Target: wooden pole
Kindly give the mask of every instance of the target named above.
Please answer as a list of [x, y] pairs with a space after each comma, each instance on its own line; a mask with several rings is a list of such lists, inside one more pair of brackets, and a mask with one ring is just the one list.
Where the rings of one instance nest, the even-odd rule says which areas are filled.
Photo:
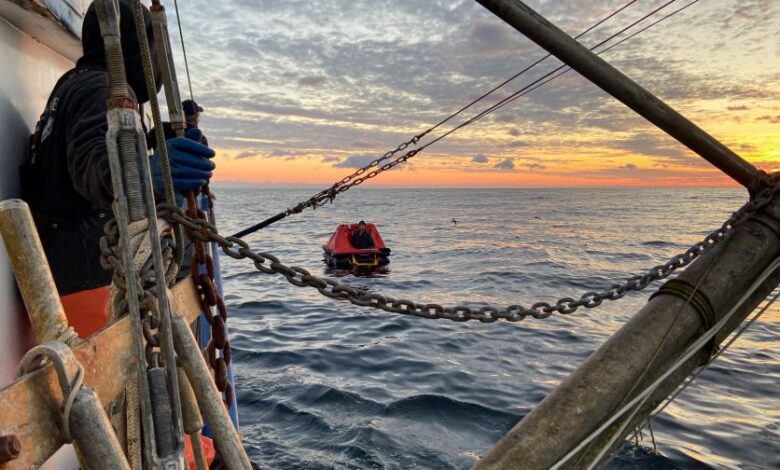
[[742, 185], [748, 187], [759, 174], [758, 170], [723, 144], [585, 47], [534, 11], [519, 0], [476, 0], [489, 10], [595, 84], [724, 172]]

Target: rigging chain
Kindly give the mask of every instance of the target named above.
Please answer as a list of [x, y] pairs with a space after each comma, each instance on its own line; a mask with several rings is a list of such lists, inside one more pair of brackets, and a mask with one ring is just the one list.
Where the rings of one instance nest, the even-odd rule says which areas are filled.
[[[438, 123], [417, 135], [335, 183], [329, 188], [321, 191], [308, 199], [280, 213], [231, 235], [240, 238], [266, 227], [293, 214], [297, 214], [310, 207], [315, 209], [327, 203], [332, 203], [336, 196], [412, 158], [425, 149], [446, 137], [549, 82], [569, 70], [568, 66], [562, 65], [538, 78], [522, 88], [422, 146], [411, 150], [380, 167], [379, 164], [391, 158], [411, 145], [417, 145], [426, 135], [452, 119], [516, 78], [532, 69], [552, 55], [549, 53]], [[678, 0], [668, 0], [668, 1], [589, 49], [595, 50]], [[676, 14], [700, 0], [695, 0], [682, 8], [669, 14], [617, 43], [597, 53], [601, 54]], [[627, 8], [635, 2], [631, 1], [593, 25], [574, 38], [578, 39]]]
[[667, 278], [678, 269], [686, 266], [713, 247], [758, 210], [767, 205], [780, 190], [780, 176], [765, 175], [757, 184], [761, 184], [763, 189], [723, 223], [720, 227], [684, 252], [673, 257], [666, 263], [654, 267], [643, 274], [632, 276], [621, 284], [615, 284], [603, 291], [588, 291], [578, 299], [570, 297], [561, 298], [554, 304], [539, 301], [528, 308], [521, 305], [512, 305], [502, 309], [492, 306], [483, 307], [477, 310], [463, 305], [448, 307], [433, 303], [418, 303], [404, 299], [397, 299], [316, 276], [303, 268], [286, 266], [273, 254], [253, 251], [246, 242], [234, 236], [224, 237], [219, 234], [215, 226], [207, 221], [189, 218], [180, 208], [163, 205], [159, 206], [162, 216], [172, 222], [183, 224], [196, 238], [217, 243], [227, 255], [235, 259], [249, 259], [253, 261], [257, 269], [266, 274], [281, 274], [294, 286], [316, 288], [322, 295], [332, 298], [345, 299], [356, 305], [376, 308], [389, 312], [416, 316], [431, 319], [446, 319], [459, 322], [473, 320], [484, 322], [494, 322], [500, 319], [512, 322], [520, 321], [529, 316], [539, 319], [547, 318], [554, 313], [567, 314], [573, 313], [581, 307], [592, 308], [598, 307], [605, 300], [618, 300], [631, 291], [641, 291], [653, 282]]

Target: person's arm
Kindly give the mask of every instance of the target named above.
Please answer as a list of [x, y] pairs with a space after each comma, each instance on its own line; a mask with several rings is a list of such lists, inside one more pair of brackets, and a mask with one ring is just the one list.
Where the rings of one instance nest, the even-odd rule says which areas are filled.
[[63, 115], [66, 120], [66, 136], [68, 144], [66, 151], [68, 171], [76, 191], [97, 208], [110, 209], [113, 201], [113, 192], [109, 162], [107, 157], [106, 142], [107, 123], [106, 116], [109, 93], [107, 74], [100, 72], [86, 72], [73, 87], [67, 98], [68, 106]]

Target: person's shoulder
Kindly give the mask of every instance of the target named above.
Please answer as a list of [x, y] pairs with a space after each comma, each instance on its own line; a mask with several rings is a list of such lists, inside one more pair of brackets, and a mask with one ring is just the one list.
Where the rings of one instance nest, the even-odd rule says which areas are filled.
[[80, 67], [69, 72], [71, 75], [67, 81], [63, 84], [63, 88], [67, 90], [80, 90], [85, 89], [88, 91], [98, 87], [109, 87], [108, 73], [105, 69], [98, 67]]
[[63, 98], [77, 106], [97, 100], [103, 102], [107, 99], [109, 92], [108, 74], [106, 70], [101, 68], [90, 68], [81, 70], [76, 69], [73, 76], [63, 84], [60, 94]]

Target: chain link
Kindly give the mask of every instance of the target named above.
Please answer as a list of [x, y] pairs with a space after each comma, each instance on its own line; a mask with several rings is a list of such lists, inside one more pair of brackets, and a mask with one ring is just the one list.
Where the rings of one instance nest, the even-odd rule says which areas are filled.
[[[160, 351], [161, 341], [159, 335], [160, 318], [157, 298], [154, 266], [152, 257], [148, 256], [139, 271], [138, 282], [139, 302], [143, 337], [146, 343], [145, 348], [146, 361], [149, 367], [160, 367]], [[124, 276], [125, 271], [121, 254], [119, 228], [116, 219], [112, 219], [104, 225], [104, 235], [100, 241], [101, 256], [100, 261], [103, 268], [114, 272], [112, 282], [117, 287], [116, 294], [113, 300], [115, 310], [119, 317], [129, 313], [126, 278]], [[161, 237], [163, 260], [166, 266], [166, 283], [171, 284], [175, 279], [178, 268], [175, 259], [176, 244], [170, 234]]]
[[306, 208], [311, 207], [315, 209], [327, 203], [332, 203], [336, 196], [353, 187], [362, 184], [365, 180], [370, 179], [385, 171], [390, 169], [416, 155], [420, 149], [413, 149], [409, 151], [392, 161], [383, 165], [377, 169], [367, 172], [373, 168], [378, 167], [380, 163], [389, 159], [398, 153], [404, 151], [411, 145], [417, 145], [420, 140], [433, 129], [429, 129], [416, 135], [409, 140], [400, 144], [394, 149], [388, 152], [335, 183], [329, 188], [320, 192], [303, 202], [287, 210], [283, 214], [286, 216], [302, 212]]
[[774, 195], [780, 191], [780, 183], [771, 178], [764, 178], [763, 189], [736, 212], [716, 230], [684, 252], [673, 257], [666, 263], [654, 267], [643, 274], [632, 276], [621, 284], [615, 284], [603, 291], [589, 291], [577, 298], [563, 297], [553, 304], [538, 301], [529, 308], [521, 305], [511, 305], [503, 309], [492, 306], [475, 309], [466, 306], [446, 307], [433, 303], [423, 304], [374, 293], [314, 275], [304, 268], [287, 266], [272, 254], [253, 251], [246, 242], [239, 238], [221, 236], [214, 225], [202, 219], [193, 219], [178, 208], [160, 205], [161, 215], [173, 223], [180, 223], [195, 237], [201, 240], [215, 242], [220, 246], [225, 254], [235, 259], [250, 259], [259, 271], [268, 274], [281, 274], [294, 286], [314, 288], [326, 297], [347, 300], [356, 305], [380, 309], [388, 312], [434, 319], [446, 319], [459, 322], [473, 320], [489, 323], [501, 320], [516, 322], [530, 316], [537, 319], [547, 318], [554, 313], [570, 314], [582, 307], [591, 309], [599, 306], [606, 300], [619, 300], [629, 292], [643, 290], [652, 283], [666, 278], [679, 269], [685, 267], [725, 238], [731, 231], [759, 209], [769, 203]]
[[[211, 329], [211, 338], [206, 348], [206, 357], [209, 364], [214, 371], [215, 383], [219, 391], [225, 394], [225, 403], [228, 409], [234, 400], [234, 392], [227, 374], [232, 355], [229, 340], [226, 332], [227, 310], [223, 300], [219, 294], [215, 281], [215, 265], [205, 240], [197, 233], [201, 229], [188, 225], [184, 225], [185, 232], [193, 243], [194, 247], [193, 261], [191, 265], [191, 275], [200, 297], [201, 310]], [[186, 216], [191, 220], [201, 222], [213, 226], [207, 220], [206, 214], [197, 207], [196, 193], [191, 191], [186, 194], [187, 205]], [[207, 185], [202, 188], [203, 195], [208, 198], [209, 206], [213, 208], [212, 195]], [[214, 310], [215, 306], [217, 311], [215, 316]], [[202, 267], [205, 272], [201, 272]]]

